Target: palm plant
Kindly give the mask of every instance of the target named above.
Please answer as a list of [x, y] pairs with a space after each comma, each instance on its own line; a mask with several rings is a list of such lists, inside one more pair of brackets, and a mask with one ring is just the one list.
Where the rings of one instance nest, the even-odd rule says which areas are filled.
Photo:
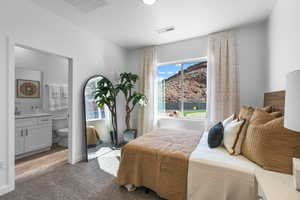
[[95, 97], [94, 97], [98, 106], [98, 107], [102, 108], [106, 105], [110, 112], [111, 112], [112, 118], [111, 116], [112, 121], [113, 133], [112, 141], [114, 145], [118, 145], [118, 141], [117, 132], [118, 128], [117, 123], [117, 117], [116, 102], [116, 98], [118, 94], [119, 90], [116, 88], [114, 86], [107, 78], [102, 78], [101, 80], [97, 82], [97, 85], [95, 93]]
[[131, 73], [122, 73], [121, 72], [120, 77], [121, 78], [119, 83], [116, 87], [118, 91], [120, 91], [124, 94], [125, 100], [125, 108], [126, 112], [125, 121], [127, 130], [131, 130], [131, 114], [135, 107], [138, 104], [143, 106], [147, 104], [147, 98], [144, 94], [133, 91], [136, 86], [136, 84], [138, 80], [138, 75]]

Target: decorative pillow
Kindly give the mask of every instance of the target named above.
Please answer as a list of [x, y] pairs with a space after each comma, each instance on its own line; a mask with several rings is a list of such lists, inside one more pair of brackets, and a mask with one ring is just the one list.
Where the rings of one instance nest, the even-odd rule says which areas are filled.
[[223, 123], [221, 122], [220, 122], [214, 126], [209, 130], [208, 137], [208, 144], [210, 148], [214, 148], [218, 147], [222, 144], [224, 131]]
[[227, 150], [230, 154], [234, 154], [234, 148], [236, 144], [238, 137], [239, 133], [243, 127], [244, 121], [245, 120], [239, 121], [237, 119], [226, 125], [228, 126], [224, 127], [224, 145]]
[[273, 110], [273, 106], [267, 106], [260, 109], [262, 109], [262, 110], [268, 113], [271, 113]]
[[239, 112], [238, 117], [239, 120], [243, 120], [248, 118], [252, 118], [251, 117], [255, 109], [253, 107], [249, 106], [242, 106]]
[[231, 122], [234, 120], [235, 116], [235, 114], [232, 115], [226, 119], [222, 122], [224, 128]]
[[240, 111], [238, 117], [239, 120], [244, 120], [245, 122], [238, 136], [236, 144], [234, 148], [234, 155], [238, 155], [241, 154], [241, 150], [242, 144], [244, 140], [249, 124], [249, 122], [251, 118], [254, 111], [254, 108], [246, 106], [243, 106]]
[[259, 125], [264, 124], [275, 119], [275, 117], [266, 112], [261, 109], [256, 109], [251, 118], [250, 121], [244, 141], [242, 145], [242, 153], [244, 156], [249, 155], [247, 156], [251, 155], [252, 149], [252, 139], [253, 139], [251, 135], [249, 135], [250, 133], [249, 129], [251, 124], [252, 126], [256, 125]]
[[249, 127], [246, 136], [245, 140], [242, 147], [242, 152], [245, 157], [259, 165], [265, 169], [285, 173], [292, 174], [292, 157], [300, 157], [300, 134], [289, 130], [284, 128], [283, 124], [285, 119], [283, 117], [272, 120], [273, 116], [269, 113], [267, 118], [265, 111], [264, 113], [260, 111], [254, 113], [251, 119]]
[[265, 124], [266, 123], [276, 118], [276, 117], [269, 113], [268, 113], [262, 109], [255, 109], [255, 110], [250, 120], [250, 124], [255, 125]]
[[276, 118], [282, 117], [284, 115], [280, 112], [273, 112], [269, 114]]

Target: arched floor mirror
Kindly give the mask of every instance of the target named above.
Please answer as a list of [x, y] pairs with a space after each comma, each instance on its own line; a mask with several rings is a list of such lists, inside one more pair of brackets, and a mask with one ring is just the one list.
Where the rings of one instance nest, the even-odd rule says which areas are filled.
[[89, 78], [86, 82], [83, 89], [83, 99], [84, 123], [84, 133], [86, 149], [86, 161], [92, 160], [113, 150], [113, 137], [110, 132], [111, 128], [111, 115], [108, 109], [104, 106], [103, 108], [99, 108], [95, 99], [95, 94], [97, 87], [97, 83], [103, 79], [104, 79], [108, 82], [111, 82], [105, 77], [100, 75], [96, 75]]

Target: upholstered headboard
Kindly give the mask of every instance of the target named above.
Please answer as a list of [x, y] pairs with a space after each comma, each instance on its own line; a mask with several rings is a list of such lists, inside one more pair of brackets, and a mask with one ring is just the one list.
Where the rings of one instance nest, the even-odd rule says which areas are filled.
[[278, 91], [274, 92], [269, 92], [264, 94], [264, 106], [273, 106], [273, 111], [279, 111], [283, 113], [281, 114], [284, 114], [285, 102], [285, 91]]

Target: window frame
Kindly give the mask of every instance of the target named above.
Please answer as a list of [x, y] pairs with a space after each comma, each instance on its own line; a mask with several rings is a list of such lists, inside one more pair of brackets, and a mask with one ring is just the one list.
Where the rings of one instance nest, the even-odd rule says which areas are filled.
[[[184, 86], [183, 88], [184, 75], [183, 70], [184, 72], [183, 65], [185, 64], [195, 62], [208, 62], [206, 55], [205, 57], [196, 58], [181, 60], [166, 62], [159, 62], [157, 63], [155, 71], [157, 72], [159, 67], [161, 66], [172, 65], [179, 65], [180, 63], [181, 71], [181, 78], [180, 82], [182, 91], [182, 95], [184, 95]], [[179, 120], [198, 121], [205, 121], [208, 119], [204, 118], [200, 118], [184, 117], [177, 117], [161, 116], [159, 112], [158, 111], [158, 106], [157, 109], [157, 119], [174, 119]], [[154, 96], [156, 102], [157, 100], [158, 96], [158, 77], [156, 72], [155, 74], [155, 91]], [[181, 99], [181, 105], [180, 112], [184, 111], [184, 103]]]

